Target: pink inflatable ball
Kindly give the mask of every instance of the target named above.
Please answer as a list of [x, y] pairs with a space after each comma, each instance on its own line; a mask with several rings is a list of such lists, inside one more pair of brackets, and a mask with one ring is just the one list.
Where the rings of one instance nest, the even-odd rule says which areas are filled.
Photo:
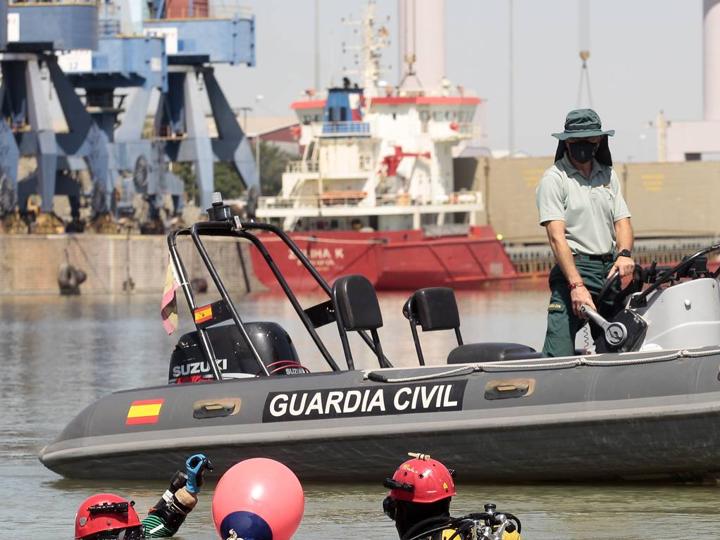
[[220, 479], [213, 495], [212, 506], [213, 520], [219, 535], [224, 540], [232, 536], [232, 530], [237, 537], [246, 540], [290, 540], [299, 526], [304, 512], [304, 495], [301, 484], [296, 476], [288, 467], [277, 461], [265, 458], [253, 458], [238, 463], [229, 469]]

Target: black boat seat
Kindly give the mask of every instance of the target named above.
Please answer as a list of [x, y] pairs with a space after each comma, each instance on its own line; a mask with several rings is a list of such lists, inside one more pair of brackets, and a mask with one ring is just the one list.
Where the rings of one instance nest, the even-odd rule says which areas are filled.
[[505, 360], [542, 358], [542, 354], [537, 352], [532, 348], [522, 344], [497, 342], [488, 342], [468, 344], [464, 344], [460, 330], [460, 317], [454, 292], [451, 288], [439, 287], [433, 287], [416, 290], [403, 307], [403, 314], [409, 320], [412, 335], [419, 361], [421, 365], [425, 364], [419, 338], [416, 327], [420, 326], [424, 332], [442, 330], [454, 330], [458, 346], [451, 351], [447, 359], [447, 364], [456, 364], [490, 362]]
[[492, 362], [506, 360], [531, 359], [542, 358], [542, 353], [536, 351], [532, 348], [522, 344], [514, 343], [492, 342], [485, 342], [462, 345], [452, 350], [447, 359], [447, 364], [458, 364]]
[[[310, 372], [300, 364], [297, 353], [291, 339], [287, 333], [279, 324], [272, 322], [250, 322], [243, 324], [253, 344], [270, 375], [289, 375]], [[206, 328], [219, 367], [224, 379], [242, 378], [264, 374], [243, 338], [237, 326], [233, 324]], [[214, 379], [211, 367], [203, 354], [197, 330], [183, 335], [179, 340], [172, 354], [169, 371], [169, 383], [197, 382]]]
[[334, 283], [332, 289], [332, 300], [335, 307], [336, 320], [347, 365], [350, 370], [356, 369], [347, 337], [347, 331], [353, 331], [360, 332], [369, 330], [371, 334], [373, 349], [376, 354], [380, 367], [391, 367], [383, 353], [377, 330], [384, 325], [376, 292], [372, 284], [365, 276], [358, 274], [339, 277]]

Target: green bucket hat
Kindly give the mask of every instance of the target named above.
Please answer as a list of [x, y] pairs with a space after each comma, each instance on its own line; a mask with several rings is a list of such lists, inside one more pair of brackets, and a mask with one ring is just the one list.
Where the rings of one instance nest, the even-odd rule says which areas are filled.
[[613, 136], [616, 130], [602, 131], [601, 121], [597, 113], [591, 109], [577, 109], [569, 112], [566, 118], [564, 128], [564, 132], [558, 133], [553, 133], [552, 136], [562, 141], [572, 138], [584, 138], [608, 135]]

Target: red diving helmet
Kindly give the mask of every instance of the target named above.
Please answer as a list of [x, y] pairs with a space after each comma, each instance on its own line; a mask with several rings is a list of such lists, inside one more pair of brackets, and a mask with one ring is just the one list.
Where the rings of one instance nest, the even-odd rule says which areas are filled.
[[425, 454], [409, 453], [413, 458], [402, 463], [395, 472], [392, 479], [386, 479], [384, 485], [390, 489], [389, 498], [417, 503], [432, 503], [455, 495], [456, 491], [453, 478], [455, 472], [448, 469], [440, 462]]
[[[136, 528], [141, 534], [142, 525], [134, 507], [134, 503], [114, 494], [108, 493], [100, 493], [92, 496], [83, 501], [79, 507], [75, 519], [75, 540], [90, 538], [99, 533], [118, 530], [118, 532], [129, 529]], [[131, 538], [125, 534], [126, 539]]]

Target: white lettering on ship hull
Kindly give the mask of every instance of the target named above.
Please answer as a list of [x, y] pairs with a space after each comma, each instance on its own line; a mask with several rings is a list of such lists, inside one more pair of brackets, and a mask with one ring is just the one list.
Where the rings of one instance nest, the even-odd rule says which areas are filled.
[[466, 381], [455, 381], [440, 384], [434, 383], [413, 384], [398, 386], [391, 385], [358, 389], [344, 389], [269, 393], [263, 413], [263, 421], [265, 422], [376, 415], [397, 414], [461, 410]]
[[[344, 252], [344, 248], [310, 248], [304, 250], [306, 257], [312, 262], [314, 266], [322, 268], [335, 266], [336, 262], [345, 258]], [[288, 251], [288, 259], [292, 261], [296, 261], [297, 265], [300, 266], [300, 262], [292, 251]]]

